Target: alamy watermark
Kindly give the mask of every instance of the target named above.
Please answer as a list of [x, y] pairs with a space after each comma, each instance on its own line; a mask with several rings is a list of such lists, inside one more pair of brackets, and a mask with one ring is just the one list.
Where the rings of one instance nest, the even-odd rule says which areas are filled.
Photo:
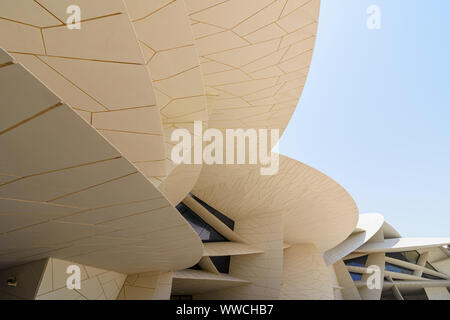
[[67, 289], [72, 290], [77, 289], [81, 289], [81, 270], [79, 266], [77, 265], [69, 265], [66, 270], [66, 273], [71, 275], [67, 277], [66, 284]]
[[366, 279], [367, 288], [371, 290], [378, 289], [378, 290], [382, 288], [382, 276], [380, 267], [376, 265], [370, 265], [367, 269], [367, 273], [371, 275]]
[[371, 5], [367, 8], [366, 12], [368, 16], [369, 15], [366, 22], [366, 25], [369, 30], [377, 30], [381, 29], [381, 8], [377, 5]]
[[67, 7], [66, 12], [69, 15], [66, 21], [66, 25], [68, 29], [72, 30], [77, 29], [75, 30], [80, 30], [81, 28], [81, 8], [77, 5], [71, 5]]
[[186, 129], [175, 129], [171, 135], [171, 141], [176, 143], [171, 152], [171, 160], [177, 164], [204, 164], [211, 165], [216, 164], [239, 165], [244, 164], [261, 165], [260, 170], [260, 175], [273, 175], [278, 172], [279, 162], [279, 154], [271, 151], [276, 148], [279, 138], [279, 129], [228, 129], [222, 130], [211, 128], [203, 131], [203, 125], [201, 121], [194, 121], [194, 131], [193, 135]]

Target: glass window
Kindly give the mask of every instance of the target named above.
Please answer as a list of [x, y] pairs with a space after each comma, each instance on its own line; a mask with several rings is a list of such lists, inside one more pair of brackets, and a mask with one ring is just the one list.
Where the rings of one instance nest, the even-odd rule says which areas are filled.
[[228, 240], [202, 219], [193, 211], [183, 203], [176, 206], [177, 209], [186, 220], [187, 220], [203, 242], [224, 242], [228, 241]]
[[388, 290], [383, 290], [381, 296], [381, 300], [397, 300], [394, 294], [392, 289], [386, 289]]
[[422, 278], [424, 278], [432, 280], [445, 280], [445, 279], [435, 276], [424, 273], [422, 273]]
[[215, 209], [194, 195], [190, 194], [192, 197], [194, 199], [199, 203], [212, 214], [215, 216], [232, 230], [234, 230], [234, 221]]
[[368, 256], [367, 255], [356, 258], [350, 259], [344, 261], [345, 265], [356, 266], [361, 267], [365, 267]]
[[403, 253], [406, 258], [408, 262], [412, 263], [417, 264], [418, 260], [420, 256], [420, 254], [416, 251], [408, 251]]
[[412, 275], [414, 272], [413, 270], [398, 266], [394, 265], [390, 263], [386, 263], [385, 265], [385, 269], [388, 271]]
[[232, 257], [228, 256], [216, 256], [214, 257], [212, 256], [210, 257], [215, 266], [220, 273], [229, 273], [230, 258]]
[[394, 259], [401, 260], [407, 262], [416, 264], [420, 255], [419, 254], [417, 251], [409, 251], [407, 252], [394, 252], [386, 253], [386, 256]]
[[354, 281], [358, 281], [362, 279], [362, 274], [353, 272], [350, 272], [351, 277]]
[[436, 271], [438, 271], [428, 262], [426, 262], [425, 267], [431, 270]]

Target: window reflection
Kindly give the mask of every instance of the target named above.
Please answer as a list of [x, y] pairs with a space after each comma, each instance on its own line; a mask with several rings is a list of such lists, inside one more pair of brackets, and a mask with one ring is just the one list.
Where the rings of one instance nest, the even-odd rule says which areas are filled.
[[386, 256], [391, 258], [415, 264], [417, 264], [420, 254], [416, 251], [408, 251], [406, 252], [390, 252], [386, 253]]
[[353, 272], [350, 272], [350, 274], [351, 278], [355, 281], [358, 281], [362, 279], [362, 274]]
[[399, 273], [407, 274], [411, 275], [415, 272], [413, 270], [398, 266], [394, 265], [390, 263], [386, 263], [385, 266], [386, 271], [389, 271]]
[[361, 267], [365, 267], [366, 266], [366, 262], [368, 257], [366, 254], [365, 256], [363, 256], [351, 259], [348, 259], [344, 261], [345, 265]]

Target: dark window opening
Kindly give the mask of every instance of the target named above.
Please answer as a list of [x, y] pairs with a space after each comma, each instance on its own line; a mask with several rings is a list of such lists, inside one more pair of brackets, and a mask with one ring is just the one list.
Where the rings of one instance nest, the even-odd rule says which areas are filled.
[[354, 281], [358, 281], [362, 279], [362, 275], [361, 273], [349, 272], [351, 277]]
[[390, 252], [386, 253], [386, 256], [391, 258], [415, 264], [417, 264], [418, 258], [419, 260], [420, 254], [416, 251], [408, 251], [406, 252]]
[[234, 230], [234, 221], [223, 214], [217, 210], [210, 206], [206, 203], [194, 195], [190, 194], [193, 199], [194, 199], [212, 214], [216, 217], [222, 222], [226, 225], [232, 230]]
[[394, 265], [390, 263], [386, 263], [385, 269], [388, 271], [399, 273], [407, 274], [411, 275], [415, 272], [413, 270], [398, 266]]
[[199, 264], [197, 264], [193, 266], [187, 269], [198, 270], [202, 270]]
[[345, 265], [361, 267], [365, 267], [368, 256], [366, 254], [365, 256], [357, 257], [358, 258], [349, 259], [344, 261]]
[[221, 273], [229, 273], [230, 257], [231, 256], [212, 256], [210, 257], [217, 270]]
[[432, 280], [445, 280], [445, 279], [435, 276], [424, 273], [422, 273], [422, 278], [424, 278]]
[[202, 219], [193, 211], [187, 206], [183, 203], [179, 203], [176, 207], [181, 214], [189, 223], [198, 235], [203, 242], [225, 242], [230, 241], [227, 239], [208, 224]]

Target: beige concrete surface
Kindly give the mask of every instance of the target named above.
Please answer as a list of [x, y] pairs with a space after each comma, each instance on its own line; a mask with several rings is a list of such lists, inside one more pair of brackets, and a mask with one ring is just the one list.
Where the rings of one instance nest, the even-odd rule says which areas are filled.
[[[312, 168], [299, 162], [280, 155], [279, 172], [272, 176], [261, 176], [258, 168], [239, 166], [204, 166], [202, 174], [192, 193], [224, 214], [236, 221], [281, 211], [283, 218], [283, 241], [289, 244], [312, 243], [322, 252], [335, 246], [347, 238], [355, 228], [358, 218], [358, 209], [353, 199], [341, 186], [327, 176]], [[224, 193], [229, 196], [223, 198]]]
[[[164, 139], [161, 118], [157, 105], [155, 94], [144, 55], [134, 29], [122, 0], [88, 2], [84, 0], [70, 1], [57, 1], [47, 0], [39, 2], [35, 1], [22, 0], [11, 6], [4, 5], [5, 9], [1, 11], [0, 46], [4, 48], [27, 68], [66, 103], [73, 108], [87, 121], [96, 128], [148, 177], [166, 176]], [[65, 25], [68, 15], [65, 11], [69, 5], [79, 5], [82, 10], [82, 28], [78, 30], [70, 30]]]
[[280, 299], [287, 300], [334, 300], [334, 294], [331, 275], [324, 261], [321, 254], [314, 245], [308, 244], [295, 245], [285, 250], [283, 256], [283, 273], [280, 292]]
[[324, 255], [325, 262], [329, 265], [335, 263], [352, 252], [359, 247], [371, 239], [382, 227], [384, 222], [384, 218], [382, 215], [375, 213], [368, 214], [363, 214], [359, 215], [359, 220], [354, 232], [344, 241], [337, 246], [325, 252]]
[[0, 78], [5, 85], [0, 88], [0, 99], [7, 102], [0, 110], [0, 147], [3, 151], [0, 160], [0, 172], [15, 177], [0, 184], [0, 244], [0, 267], [4, 268], [50, 257], [66, 259], [82, 264], [128, 273], [143, 271], [176, 269], [188, 267], [196, 263], [202, 257], [202, 246], [199, 238], [188, 224], [146, 177], [95, 129], [49, 90], [20, 64], [14, 63], [0, 68]]
[[249, 285], [250, 281], [241, 279], [225, 274], [220, 273], [218, 274], [214, 274], [198, 270], [185, 270], [181, 271], [176, 271], [173, 276], [172, 294], [179, 295], [184, 295], [188, 294], [203, 299], [208, 299], [208, 293], [228, 288], [234, 288]]
[[450, 294], [446, 287], [425, 287], [424, 289], [429, 300], [450, 300]]
[[170, 297], [172, 286], [172, 272], [167, 272], [155, 271], [153, 272], [147, 272], [138, 274], [128, 275], [116, 300], [168, 300]]
[[[408, 299], [408, 295], [424, 289], [429, 299], [448, 299], [450, 272], [450, 252], [442, 246], [450, 243], [450, 238], [404, 238], [379, 214], [360, 215], [355, 201], [345, 189], [326, 175], [300, 162], [280, 155], [278, 173], [272, 176], [262, 176], [258, 165], [177, 165], [171, 159], [172, 142], [169, 137], [175, 129], [186, 129], [193, 134], [193, 120], [200, 120], [204, 128], [261, 128], [285, 130], [305, 85], [316, 39], [320, 0], [13, 0], [0, 1], [0, 49], [0, 117], [0, 299], [169, 299], [172, 295], [186, 295], [196, 299], [381, 299], [385, 290], [392, 290], [396, 299]], [[182, 201], [229, 242], [203, 243], [193, 229], [174, 207]], [[73, 263], [81, 269], [81, 289], [70, 290], [65, 287], [67, 267]], [[68, 5], [79, 5], [82, 11], [81, 30], [70, 30], [66, 24]], [[234, 221], [234, 231], [190, 197], [190, 192]], [[380, 266], [382, 288], [367, 289], [368, 267], [372, 265]], [[420, 253], [419, 261], [407, 262], [388, 257], [387, 253], [413, 251]], [[220, 273], [210, 257], [230, 257], [229, 274]], [[366, 266], [345, 266], [345, 260], [367, 255]], [[392, 271], [388, 264], [412, 270], [412, 274]], [[8, 286], [5, 277], [17, 276], [18, 286]], [[362, 273], [361, 281], [353, 281], [349, 272]], [[439, 280], [427, 279], [423, 276], [436, 276]]]
[[[79, 264], [54, 258], [50, 258], [47, 262], [46, 267], [42, 275], [35, 300], [115, 300], [119, 293], [120, 288], [122, 288], [126, 275], [124, 274]], [[68, 289], [67, 282], [69, 275], [67, 271], [69, 266], [76, 266], [80, 268], [81, 276], [80, 288]]]

